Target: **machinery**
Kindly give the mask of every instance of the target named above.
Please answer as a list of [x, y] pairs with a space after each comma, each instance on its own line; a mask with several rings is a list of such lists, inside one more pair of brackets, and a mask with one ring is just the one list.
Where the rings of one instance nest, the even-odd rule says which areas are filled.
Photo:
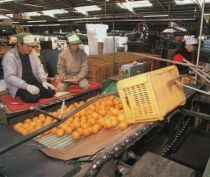
[[[1, 125], [0, 132], [0, 138], [1, 142], [0, 151], [0, 176], [9, 177], [30, 177], [34, 176], [51, 177], [56, 177], [60, 176], [67, 177], [83, 177], [101, 177], [105, 176], [110, 177], [141, 177], [141, 173], [145, 176], [155, 176], [162, 177], [163, 175], [173, 177], [187, 176], [194, 177], [205, 177], [210, 174], [207, 163], [210, 155], [209, 146], [210, 148], [210, 134], [208, 128], [208, 122], [210, 119], [208, 107], [210, 103], [209, 98], [189, 89], [185, 89], [185, 94], [187, 101], [185, 105], [178, 107], [171, 111], [165, 116], [163, 121], [157, 121], [139, 124], [134, 125], [124, 131], [119, 132], [114, 129], [105, 131], [87, 138], [81, 139], [81, 141], [75, 142], [68, 137], [69, 148], [74, 147], [74, 152], [83, 154], [86, 150], [93, 150], [98, 144], [104, 147], [89, 155], [84, 155], [81, 157], [71, 158], [67, 158], [68, 153], [72, 153], [67, 149], [62, 147], [55, 149], [45, 148], [53, 144], [49, 134], [38, 141], [32, 138], [62, 123], [65, 118], [73, 115], [95, 101], [108, 95], [99, 95], [88, 101], [83, 105], [65, 115], [62, 120], [57, 120], [55, 116], [53, 123], [45, 127], [26, 136], [22, 136], [13, 130], [13, 125], [41, 112], [49, 116], [49, 112], [57, 107], [49, 107], [42, 109], [35, 107], [32, 112], [26, 112], [22, 115], [19, 115], [10, 120], [9, 128]], [[55, 139], [55, 144], [64, 145], [68, 141], [64, 138]], [[77, 101], [89, 99], [87, 95], [82, 95]], [[196, 87], [201, 88], [207, 92], [210, 88], [197, 85]], [[68, 100], [65, 105], [70, 105], [77, 100]], [[61, 102], [56, 106], [61, 108]], [[53, 151], [57, 153], [52, 156]], [[178, 173], [170, 173], [174, 171]]]
[[121, 74], [123, 78], [128, 77], [129, 77], [142, 73], [144, 73], [145, 69], [145, 62], [141, 63], [136, 62], [134, 63], [126, 64], [121, 66]]

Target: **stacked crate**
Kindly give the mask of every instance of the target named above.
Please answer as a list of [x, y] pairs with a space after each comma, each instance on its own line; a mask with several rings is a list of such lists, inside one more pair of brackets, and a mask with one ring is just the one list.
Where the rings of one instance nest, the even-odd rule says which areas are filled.
[[[89, 68], [88, 73], [88, 78], [94, 81], [96, 81], [100, 82], [100, 81], [109, 79], [112, 75], [113, 77], [113, 70], [114, 66], [113, 61], [113, 54], [104, 54], [100, 55], [92, 55], [88, 56], [88, 64]], [[126, 52], [119, 52], [115, 54], [115, 67], [117, 72], [121, 67], [122, 65], [130, 63], [134, 61], [142, 62], [146, 62], [145, 67], [146, 65], [146, 71], [150, 71], [155, 69], [158, 68], [159, 64], [159, 62], [155, 60], [151, 60], [150, 58], [146, 58], [145, 56], [138, 56], [132, 53]], [[156, 56], [158, 55], [150, 54], [145, 54], [143, 55], [152, 56]]]

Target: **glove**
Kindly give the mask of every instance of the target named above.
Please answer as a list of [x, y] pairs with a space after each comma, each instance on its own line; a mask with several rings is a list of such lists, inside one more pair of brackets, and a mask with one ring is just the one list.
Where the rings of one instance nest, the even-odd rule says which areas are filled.
[[37, 94], [39, 94], [40, 90], [39, 88], [33, 85], [28, 85], [26, 88], [27, 91], [34, 95]]
[[53, 91], [55, 89], [53, 85], [48, 83], [49, 82], [43, 82], [42, 85], [45, 89], [51, 88]]

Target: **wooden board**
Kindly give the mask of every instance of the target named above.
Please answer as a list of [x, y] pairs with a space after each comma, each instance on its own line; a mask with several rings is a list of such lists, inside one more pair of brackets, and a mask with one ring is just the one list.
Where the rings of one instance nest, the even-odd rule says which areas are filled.
[[136, 130], [143, 128], [144, 124], [138, 124], [131, 126], [123, 131], [118, 128], [106, 129], [104, 129], [98, 133], [85, 138], [83, 138], [68, 146], [61, 150], [57, 150], [48, 148], [42, 148], [41, 150], [47, 155], [51, 157], [63, 160], [68, 160], [81, 157], [94, 155], [96, 153], [101, 150], [108, 149], [112, 147], [118, 143], [122, 141], [127, 137], [135, 133]]

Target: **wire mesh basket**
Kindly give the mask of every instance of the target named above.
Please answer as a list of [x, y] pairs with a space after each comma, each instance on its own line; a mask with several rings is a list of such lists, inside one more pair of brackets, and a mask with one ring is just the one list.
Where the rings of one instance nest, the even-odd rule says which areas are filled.
[[178, 106], [185, 104], [186, 100], [183, 88], [179, 86], [173, 82], [171, 82], [172, 80], [178, 78], [179, 74], [176, 66], [170, 66], [161, 69], [139, 75], [122, 80], [117, 83], [118, 92], [123, 105], [124, 111], [126, 116], [131, 123], [141, 122], [145, 122], [159, 120], [163, 120], [164, 116], [172, 110]]

